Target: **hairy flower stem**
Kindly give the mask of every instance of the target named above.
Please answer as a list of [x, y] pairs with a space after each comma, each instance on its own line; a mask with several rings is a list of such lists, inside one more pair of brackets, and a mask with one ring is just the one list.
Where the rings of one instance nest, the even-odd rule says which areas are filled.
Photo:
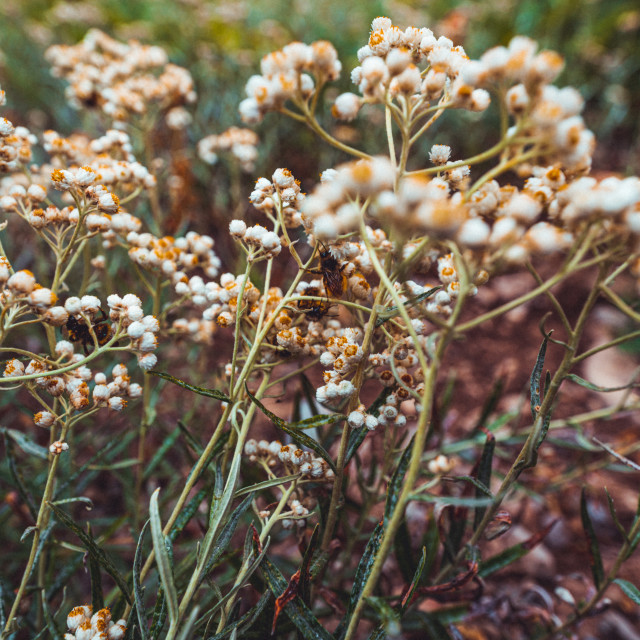
[[[422, 396], [422, 407], [417, 426], [410, 460], [398, 501], [386, 528], [372, 568], [348, 625], [345, 640], [351, 640], [354, 636], [367, 599], [372, 594], [403, 518], [405, 509], [420, 471], [422, 456], [429, 430], [434, 400], [435, 387], [440, 364], [447, 346], [452, 338], [455, 324], [462, 310], [468, 286], [466, 271], [463, 264], [460, 265], [461, 284], [459, 297], [446, 329], [442, 331], [430, 363], [427, 361], [406, 309], [393, 285], [390, 281], [371, 246], [364, 227], [361, 231], [375, 269], [397, 306], [416, 347], [416, 351], [421, 367], [425, 374], [424, 389]], [[459, 252], [456, 256], [459, 261]]]
[[[41, 535], [48, 521], [50, 513], [49, 503], [53, 496], [55, 485], [55, 476], [60, 457], [59, 455], [50, 454], [49, 459], [49, 469], [47, 474], [47, 478], [34, 529], [32, 543], [29, 557], [11, 609], [7, 618], [5, 626], [0, 638], [6, 638], [14, 629], [14, 621], [31, 575], [36, 557]], [[69, 420], [63, 425], [59, 439], [64, 440], [70, 425]]]
[[[243, 390], [243, 385], [251, 373], [262, 343], [280, 311], [284, 308], [295, 291], [298, 284], [305, 272], [309, 267], [313, 258], [313, 255], [305, 265], [305, 269], [299, 270], [291, 284], [288, 291], [272, 314], [269, 322], [265, 323], [267, 294], [269, 285], [269, 277], [266, 278], [265, 287], [263, 294], [265, 299], [257, 326], [258, 330], [253, 343], [242, 370], [230, 395], [231, 400], [224, 409], [221, 417], [207, 445], [193, 468], [192, 472], [181, 493], [163, 530], [163, 534], [167, 535], [176, 521], [186, 502], [210, 455], [221, 436], [226, 425], [233, 405]], [[155, 555], [152, 550], [141, 571], [140, 578], [141, 582], [152, 567]], [[272, 261], [270, 260], [267, 267], [267, 274], [270, 274]], [[236, 333], [240, 328], [236, 326]]]

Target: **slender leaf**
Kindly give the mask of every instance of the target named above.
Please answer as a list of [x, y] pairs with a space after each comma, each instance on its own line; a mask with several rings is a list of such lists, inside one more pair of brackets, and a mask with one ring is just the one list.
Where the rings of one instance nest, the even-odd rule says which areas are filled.
[[583, 487], [581, 494], [581, 516], [583, 528], [588, 542], [590, 564], [593, 577], [596, 588], [600, 588], [604, 580], [604, 570], [598, 542], [588, 510], [588, 506], [586, 492], [586, 488]]
[[150, 636], [150, 640], [157, 640], [161, 633], [165, 623], [168, 611], [167, 610], [167, 602], [164, 594], [164, 590], [161, 585], [157, 594], [152, 621], [151, 627], [149, 632]]
[[495, 381], [490, 395], [484, 405], [480, 416], [472, 433], [473, 434], [477, 433], [485, 424], [491, 414], [496, 408], [502, 394], [504, 383], [504, 378], [497, 378]]
[[305, 604], [309, 605], [310, 593], [311, 563], [319, 541], [320, 533], [320, 528], [319, 524], [316, 524], [306, 549], [304, 553], [300, 570], [301, 574], [299, 586], [299, 594]]
[[[104, 607], [104, 600], [102, 588], [102, 582], [101, 578], [100, 565], [93, 554], [89, 554], [89, 566], [91, 590], [91, 600], [93, 611], [98, 611]], [[91, 534], [91, 530], [89, 527], [89, 535]]]
[[64, 640], [63, 635], [56, 623], [54, 618], [51, 614], [48, 604], [46, 600], [44, 590], [41, 590], [41, 600], [40, 602], [44, 616], [46, 626], [52, 640]]
[[[389, 320], [399, 315], [400, 311], [396, 305], [391, 307], [380, 307], [376, 310], [378, 314], [375, 325], [376, 329]], [[403, 306], [408, 309], [422, 302], [427, 299], [437, 291], [442, 288], [442, 284], [405, 301]]]
[[233, 534], [241, 517], [246, 511], [251, 504], [254, 496], [252, 492], [240, 503], [229, 517], [220, 533], [212, 550], [208, 561], [200, 577], [199, 584], [203, 581], [230, 544]]
[[635, 585], [628, 581], [618, 578], [613, 581], [613, 582], [618, 585], [621, 589], [636, 605], [640, 605], [640, 591]]
[[425, 547], [423, 547], [420, 560], [414, 574], [413, 579], [406, 594], [404, 596], [401, 605], [401, 612], [404, 613], [411, 604], [414, 593], [420, 583], [427, 561], [427, 552]]
[[628, 543], [629, 539], [627, 533], [625, 529], [619, 520], [613, 499], [609, 493], [606, 487], [603, 487], [607, 498], [610, 514], [615, 525], [618, 530], [622, 536], [623, 540]]
[[252, 493], [258, 491], [274, 486], [279, 486], [286, 482], [291, 482], [301, 478], [301, 473], [275, 478], [260, 482], [237, 490], [234, 497], [239, 497], [248, 493]]
[[140, 576], [142, 568], [142, 548], [145, 533], [149, 524], [149, 519], [144, 524], [139, 536], [134, 558], [133, 569], [133, 590], [135, 602], [135, 607], [141, 636], [142, 640], [148, 640], [149, 637], [143, 595], [143, 591], [140, 580]]
[[346, 416], [342, 414], [318, 414], [306, 419], [288, 424], [290, 428], [303, 430], [314, 428], [346, 420]]
[[39, 445], [34, 442], [26, 436], [20, 431], [13, 429], [2, 427], [0, 427], [0, 433], [3, 433], [10, 437], [23, 451], [31, 456], [34, 456], [44, 460], [48, 460], [49, 452], [46, 448]]
[[470, 497], [470, 498], [451, 496], [435, 496], [424, 493], [420, 493], [418, 494], [412, 494], [410, 498], [412, 500], [420, 501], [445, 505], [461, 507], [472, 507], [472, 508], [491, 505], [492, 499], [488, 497], [484, 498], [480, 498]]
[[208, 493], [207, 489], [201, 489], [189, 502], [182, 510], [171, 528], [167, 537], [171, 542], [175, 541], [186, 525], [196, 513], [202, 501]]
[[60, 522], [74, 533], [81, 541], [90, 555], [94, 556], [96, 560], [114, 580], [128, 603], [132, 603], [127, 582], [120, 572], [116, 568], [110, 557], [96, 542], [92, 536], [79, 527], [71, 517], [64, 511], [54, 504], [48, 503], [51, 508]]
[[549, 332], [544, 338], [538, 354], [537, 359], [530, 378], [530, 385], [531, 407], [532, 416], [534, 421], [538, 413], [542, 400], [541, 380], [548, 340], [551, 334]]
[[177, 623], [178, 617], [178, 600], [176, 587], [174, 581], [172, 569], [161, 524], [158, 503], [158, 497], [160, 489], [158, 488], [153, 493], [150, 500], [150, 520], [152, 537], [156, 563], [164, 591], [167, 603], [170, 622], [172, 627]]
[[213, 636], [211, 636], [206, 640], [223, 640], [231, 634], [234, 630], [242, 628], [247, 629], [251, 627], [255, 621], [265, 608], [272, 595], [270, 591], [265, 591], [256, 605], [241, 617], [229, 625], [219, 633]]
[[35, 504], [34, 500], [26, 486], [21, 470], [16, 464], [13, 448], [13, 443], [5, 432], [3, 436], [6, 454], [9, 462], [9, 471], [15, 483], [15, 486], [21, 499], [27, 506], [33, 521], [37, 520], [38, 509]]
[[316, 441], [297, 429], [293, 428], [285, 421], [277, 416], [266, 408], [249, 390], [245, 382], [245, 388], [249, 397], [272, 422], [277, 427], [289, 435], [296, 444], [312, 450], [325, 461], [336, 474], [336, 467], [327, 451]]
[[[478, 467], [477, 480], [483, 485], [488, 488], [490, 487], [493, 458], [496, 441], [495, 437], [492, 433], [487, 433], [486, 441], [483, 450]], [[482, 520], [486, 511], [486, 507], [478, 506], [475, 510], [473, 528], [476, 529]], [[476, 486], [476, 498], [480, 498], [484, 491]]]
[[352, 590], [350, 596], [346, 612], [335, 632], [335, 638], [340, 639], [344, 638], [347, 628], [356, 606], [360, 598], [366, 582], [372, 570], [382, 539], [384, 532], [384, 521], [380, 521], [376, 526], [371, 535], [368, 541], [355, 573]]
[[566, 378], [588, 389], [599, 392], [612, 392], [624, 390], [640, 386], [639, 384], [633, 381], [625, 385], [614, 387], [602, 387], [594, 384], [574, 374], [568, 374]]
[[151, 459], [146, 465], [143, 475], [143, 479], [148, 478], [155, 469], [158, 464], [163, 460], [168, 452], [173, 448], [181, 433], [180, 427], [176, 427], [169, 435], [167, 435], [158, 449]]
[[208, 389], [196, 386], [180, 380], [169, 374], [155, 370], [151, 370], [146, 373], [154, 375], [169, 381], [176, 385], [189, 390], [203, 396], [209, 397], [226, 402], [230, 402], [230, 398], [226, 394], [214, 389]]
[[[284, 606], [284, 611], [291, 621], [296, 627], [305, 640], [333, 640], [333, 636], [327, 631], [310, 610], [299, 597], [297, 597]], [[286, 589], [288, 583], [279, 570], [267, 557], [264, 557], [261, 567], [262, 573], [269, 588], [276, 598]]]
[[384, 524], [387, 525], [394, 512], [399, 499], [405, 474], [409, 464], [414, 444], [415, 436], [413, 436], [407, 446], [404, 450], [396, 468], [388, 484], [384, 516]]

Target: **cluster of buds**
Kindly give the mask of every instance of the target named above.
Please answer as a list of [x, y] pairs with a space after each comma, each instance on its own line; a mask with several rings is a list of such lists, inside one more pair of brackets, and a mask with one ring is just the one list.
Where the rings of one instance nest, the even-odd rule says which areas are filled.
[[353, 373], [363, 357], [363, 351], [359, 342], [362, 338], [362, 331], [358, 328], [347, 327], [338, 332], [339, 335], [329, 338], [325, 345], [327, 350], [320, 356], [320, 363], [327, 369], [324, 373], [325, 384], [316, 390], [316, 399], [322, 404], [334, 404], [345, 398], [350, 397], [356, 390], [352, 382], [345, 378]]
[[108, 608], [104, 608], [92, 615], [92, 608], [89, 604], [73, 608], [67, 617], [67, 625], [69, 632], [64, 634], [64, 640], [122, 640], [126, 631], [126, 622], [123, 618], [114, 622], [111, 617], [111, 613]]
[[55, 441], [50, 445], [49, 450], [52, 455], [59, 455], [63, 452], [69, 449], [68, 443], [60, 441]]
[[148, 46], [132, 41], [126, 44], [116, 41], [97, 29], [91, 29], [80, 43], [74, 46], [55, 45], [49, 48], [45, 55], [52, 66], [52, 74], [57, 77], [64, 77], [69, 83], [66, 92], [69, 103], [76, 108], [98, 106], [105, 115], [121, 124], [135, 116], [143, 116], [153, 104], [164, 110], [195, 101], [196, 96], [191, 76], [187, 70], [169, 63], [167, 55], [160, 47]]
[[257, 147], [259, 140], [258, 135], [250, 129], [236, 127], [232, 127], [218, 135], [209, 135], [198, 142], [197, 148], [199, 157], [205, 162], [212, 165], [218, 162], [218, 152], [230, 151], [234, 158], [238, 160], [243, 171], [248, 172], [253, 171], [258, 152]]
[[0, 297], [0, 308], [7, 309], [14, 306], [13, 318], [22, 313], [33, 313], [41, 317], [46, 322], [55, 326], [60, 326], [65, 323], [68, 317], [63, 308], [54, 306], [57, 300], [56, 294], [50, 289], [38, 284], [33, 273], [28, 270], [21, 270], [11, 274], [11, 268], [9, 262], [4, 258], [0, 258], [0, 287], [4, 288]]
[[300, 182], [295, 179], [291, 171], [285, 168], [279, 168], [274, 172], [271, 181], [266, 178], [262, 177], [257, 180], [254, 189], [249, 198], [254, 207], [268, 214], [273, 212], [276, 208], [281, 211], [285, 226], [289, 228], [296, 228], [304, 224], [300, 209], [306, 195], [300, 191]]
[[359, 428], [365, 426], [370, 431], [374, 431], [377, 427], [379, 423], [377, 416], [366, 412], [364, 405], [360, 404], [357, 409], [349, 413], [347, 420], [349, 425], [353, 428]]
[[126, 235], [126, 241], [130, 245], [129, 256], [133, 262], [142, 267], [159, 272], [171, 278], [174, 284], [187, 282], [186, 274], [200, 267], [208, 277], [216, 277], [222, 264], [213, 249], [214, 241], [210, 236], [199, 234], [190, 230], [184, 237], [176, 238], [169, 236], [159, 238], [149, 232], [141, 233], [130, 231]]
[[[188, 298], [198, 307], [203, 308], [202, 317], [203, 321], [210, 322], [215, 321], [221, 327], [231, 327], [235, 322], [238, 303], [244, 277], [240, 275], [236, 276], [230, 273], [224, 273], [220, 278], [219, 282], [212, 281], [205, 283], [201, 276], [194, 276], [187, 280], [178, 282], [175, 286], [175, 290], [178, 295]], [[248, 280], [245, 285], [241, 302], [243, 309], [251, 310], [260, 297], [260, 290]]]
[[[18, 171], [30, 162], [32, 157], [32, 146], [37, 142], [37, 138], [24, 127], [15, 127], [8, 119], [0, 117], [0, 173], [10, 173]], [[4, 104], [4, 92], [2, 92], [3, 99], [0, 104]]]
[[138, 365], [144, 370], [152, 369], [157, 364], [157, 356], [153, 353], [158, 345], [157, 334], [161, 328], [156, 317], [152, 315], [144, 315], [141, 300], [133, 294], [127, 294], [121, 298], [118, 294], [113, 294], [106, 299], [110, 310], [109, 316], [112, 321], [125, 330], [127, 336], [131, 339], [130, 348], [136, 353], [138, 360]]
[[[487, 91], [462, 80], [459, 73], [470, 60], [461, 46], [455, 46], [451, 40], [445, 37], [436, 38], [430, 29], [410, 27], [403, 30], [393, 24], [389, 18], [379, 17], [373, 21], [368, 44], [358, 51], [359, 66], [352, 70], [351, 79], [358, 87], [363, 99], [351, 93], [340, 95], [334, 105], [333, 113], [337, 118], [351, 120], [356, 116], [362, 102], [384, 102], [387, 95], [411, 100], [414, 113], [427, 108], [430, 102], [439, 98], [446, 92], [451, 106], [480, 112], [488, 107], [490, 99]], [[422, 62], [427, 62], [427, 69], [422, 73], [418, 65]]]
[[271, 468], [282, 465], [287, 475], [299, 473], [306, 477], [316, 481], [331, 481], [334, 477], [333, 471], [322, 458], [314, 457], [312, 453], [298, 448], [292, 445], [283, 445], [279, 440], [271, 441], [250, 439], [245, 442], [244, 451], [250, 462], [255, 463], [259, 461]]
[[252, 251], [254, 261], [262, 255], [268, 258], [274, 258], [280, 254], [282, 247], [282, 243], [278, 234], [273, 231], [269, 231], [263, 226], [258, 224], [248, 227], [244, 221], [237, 219], [233, 219], [229, 225], [229, 229], [231, 236], [242, 242], [248, 251]]
[[298, 101], [310, 97], [316, 88], [316, 83], [320, 85], [327, 81], [337, 80], [341, 71], [341, 65], [334, 47], [327, 41], [317, 41], [309, 45], [298, 42], [292, 42], [281, 49], [263, 57], [261, 63], [261, 75], [254, 75], [248, 80], [245, 90], [248, 97], [240, 103], [239, 110], [242, 120], [249, 124], [259, 123], [267, 112], [276, 111], [289, 100]]

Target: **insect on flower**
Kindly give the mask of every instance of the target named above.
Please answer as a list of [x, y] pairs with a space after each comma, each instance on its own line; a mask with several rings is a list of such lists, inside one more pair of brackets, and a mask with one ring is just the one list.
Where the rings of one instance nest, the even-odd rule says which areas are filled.
[[[318, 321], [327, 314], [333, 305], [331, 303], [328, 299], [324, 299], [320, 300], [298, 300], [297, 305], [298, 309], [304, 312], [306, 317], [314, 321]], [[321, 294], [320, 288], [312, 286], [307, 288], [304, 292], [305, 296], [314, 297], [319, 297]]]
[[95, 321], [89, 324], [74, 316], [70, 316], [66, 324], [66, 328], [68, 339], [72, 342], [82, 344], [86, 356], [89, 352], [88, 347], [97, 344], [101, 346], [107, 343], [113, 334], [111, 326], [106, 323], [109, 319], [103, 309], [100, 309], [101, 313], [101, 317]]
[[320, 269], [307, 270], [311, 273], [322, 275], [323, 282], [327, 293], [336, 298], [341, 298], [347, 287], [347, 277], [343, 272], [347, 263], [341, 265], [339, 261], [332, 255], [330, 251], [323, 243], [319, 253], [320, 265]]

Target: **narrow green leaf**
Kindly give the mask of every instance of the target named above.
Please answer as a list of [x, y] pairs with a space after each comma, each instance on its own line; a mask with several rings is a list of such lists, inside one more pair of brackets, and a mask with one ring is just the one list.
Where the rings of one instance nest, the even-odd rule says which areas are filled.
[[628, 581], [618, 578], [613, 581], [613, 582], [618, 585], [621, 589], [636, 605], [640, 605], [640, 591], [635, 585]]
[[223, 630], [219, 633], [213, 636], [211, 636], [206, 640], [223, 640], [229, 636], [236, 629], [243, 631], [252, 627], [254, 622], [258, 618], [265, 608], [272, 595], [270, 591], [265, 591], [255, 606], [237, 620], [230, 624]]
[[[492, 433], [487, 433], [485, 445], [484, 445], [478, 468], [477, 479], [483, 486], [490, 488], [493, 458], [496, 441], [495, 437]], [[477, 528], [485, 514], [486, 507], [478, 506], [475, 510], [474, 517], [473, 530]], [[476, 498], [480, 498], [484, 492], [480, 488], [476, 486]]]
[[167, 536], [171, 542], [175, 541], [178, 536], [197, 511], [200, 505], [208, 493], [208, 489], [202, 489], [195, 495], [183, 509], [176, 520]]
[[230, 402], [229, 396], [215, 389], [208, 389], [196, 386], [180, 380], [169, 374], [155, 370], [151, 370], [146, 373], [154, 375], [169, 381], [176, 385], [189, 390], [200, 395], [220, 400], [226, 402]]
[[425, 547], [423, 547], [420, 560], [414, 574], [413, 579], [406, 594], [405, 595], [401, 604], [401, 612], [404, 613], [410, 605], [415, 591], [419, 585], [427, 562], [427, 552]]
[[537, 416], [542, 399], [541, 379], [543, 370], [548, 340], [551, 333], [544, 336], [530, 379], [531, 412], [534, 420]]
[[245, 388], [249, 397], [272, 422], [277, 427], [289, 435], [295, 443], [299, 446], [305, 447], [312, 450], [325, 461], [336, 474], [336, 467], [327, 451], [316, 441], [297, 429], [293, 428], [285, 421], [277, 416], [266, 408], [249, 390], [245, 382]]
[[412, 494], [410, 498], [412, 500], [420, 501], [445, 505], [467, 507], [473, 507], [486, 506], [490, 505], [492, 501], [490, 497], [482, 498], [469, 497], [471, 498], [448, 496], [434, 496], [423, 493], [418, 494]]
[[301, 473], [275, 478], [260, 482], [237, 490], [234, 497], [239, 497], [248, 493], [256, 492], [274, 486], [279, 486], [286, 482], [291, 482], [301, 478]]
[[376, 526], [371, 535], [368, 541], [355, 573], [352, 590], [350, 596], [346, 612], [334, 634], [335, 638], [342, 640], [346, 633], [347, 628], [357, 604], [360, 598], [366, 582], [372, 570], [382, 539], [384, 532], [384, 521], [380, 521]]
[[365, 601], [376, 610], [380, 619], [380, 623], [387, 637], [395, 637], [399, 636], [401, 632], [400, 619], [398, 612], [393, 609], [383, 598], [370, 596]]
[[93, 509], [94, 506], [92, 500], [86, 497], [82, 496], [53, 501], [51, 504], [55, 504], [57, 506], [79, 502], [84, 504], [86, 509], [89, 511]]
[[37, 444], [27, 437], [21, 432], [17, 430], [3, 427], [0, 427], [0, 433], [3, 433], [10, 437], [23, 451], [29, 455], [37, 457], [44, 460], [48, 460], [49, 453], [47, 449]]
[[495, 380], [495, 381], [490, 395], [484, 405], [480, 416], [471, 434], [475, 434], [483, 427], [484, 427], [489, 417], [494, 411], [503, 392], [504, 380], [502, 377]]
[[415, 566], [415, 561], [412, 550], [411, 538], [407, 524], [406, 519], [403, 518], [400, 523], [396, 534], [393, 541], [394, 554], [402, 577], [406, 582], [410, 582]]
[[413, 436], [404, 450], [388, 484], [384, 515], [384, 524], [387, 525], [393, 514], [399, 498], [405, 474], [408, 467], [412, 452], [415, 436]]
[[[396, 305], [391, 307], [380, 307], [376, 309], [378, 316], [375, 324], [376, 328], [380, 327], [384, 323], [400, 314], [400, 310]], [[442, 284], [405, 301], [403, 306], [408, 309], [422, 302], [427, 299], [437, 291], [442, 288]]]
[[304, 430], [323, 426], [345, 420], [347, 418], [342, 414], [319, 414], [309, 418], [295, 422], [289, 424], [289, 427], [295, 429]]
[[600, 588], [604, 580], [604, 570], [598, 542], [588, 510], [588, 506], [585, 487], [583, 487], [581, 494], [581, 516], [583, 528], [588, 542], [590, 564], [593, 577], [596, 588]]
[[9, 463], [9, 471], [15, 483], [15, 487], [21, 499], [27, 506], [33, 521], [37, 520], [38, 509], [36, 506], [32, 496], [26, 486], [20, 467], [16, 464], [13, 447], [13, 443], [5, 432], [2, 434], [6, 453]]
[[140, 580], [140, 576], [142, 567], [142, 548], [145, 533], [149, 524], [149, 519], [144, 524], [139, 536], [134, 558], [133, 569], [133, 591], [134, 595], [136, 612], [139, 625], [139, 629], [142, 640], [148, 640], [149, 637], [143, 595], [143, 591]]
[[299, 593], [303, 601], [308, 605], [310, 597], [310, 588], [311, 566], [312, 560], [317, 547], [320, 535], [320, 527], [317, 523], [314, 528], [313, 532], [303, 556], [300, 570], [301, 572], [299, 586]]
[[150, 500], [150, 521], [152, 537], [156, 563], [166, 598], [171, 626], [176, 625], [178, 618], [178, 602], [177, 593], [170, 561], [167, 550], [159, 513], [158, 498], [160, 489], [158, 488], [153, 493]]
[[605, 486], [604, 489], [607, 498], [610, 514], [615, 525], [622, 537], [625, 542], [629, 543], [627, 532], [619, 520], [613, 499]]
[[594, 384], [574, 374], [568, 374], [566, 378], [588, 389], [599, 392], [612, 392], [624, 390], [640, 386], [637, 382], [633, 382], [617, 387], [602, 387]]
[[[284, 612], [295, 626], [305, 640], [333, 640], [333, 636], [324, 627], [299, 597], [296, 597], [284, 606]], [[260, 567], [267, 585], [276, 599], [288, 586], [287, 580], [283, 577], [278, 568], [265, 556]]]
[[549, 532], [556, 523], [554, 520], [546, 527], [526, 540], [516, 544], [480, 562], [479, 566], [478, 575], [484, 578], [511, 564], [527, 554], [544, 539]]
[[52, 616], [45, 596], [44, 589], [41, 592], [41, 601], [42, 610], [44, 615], [46, 626], [52, 640], [64, 640], [63, 634], [58, 627], [54, 619], [54, 616]]
[[230, 544], [233, 534], [241, 517], [249, 507], [253, 499], [253, 494], [250, 494], [239, 504], [227, 520], [217, 539], [214, 547], [203, 571], [200, 577], [199, 584], [203, 581]]
[[167, 435], [158, 449], [151, 459], [146, 465], [143, 475], [143, 479], [148, 478], [158, 465], [165, 457], [170, 450], [173, 449], [176, 442], [180, 436], [181, 432], [180, 428], [176, 427], [171, 433]]
[[[100, 565], [93, 554], [89, 554], [89, 566], [91, 590], [91, 602], [93, 607], [93, 611], [98, 611], [104, 607], [104, 601], [100, 569]], [[91, 535], [91, 528], [89, 527], [88, 533]]]
[[128, 603], [132, 603], [127, 582], [120, 572], [116, 568], [113, 562], [107, 553], [95, 542], [94, 538], [77, 525], [73, 519], [64, 511], [52, 503], [48, 503], [51, 508], [60, 522], [74, 533], [81, 541], [90, 555], [94, 556], [96, 560], [114, 580]]
[[158, 589], [151, 627], [149, 632], [150, 640], [157, 640], [162, 632], [167, 616], [167, 603], [162, 586]]

